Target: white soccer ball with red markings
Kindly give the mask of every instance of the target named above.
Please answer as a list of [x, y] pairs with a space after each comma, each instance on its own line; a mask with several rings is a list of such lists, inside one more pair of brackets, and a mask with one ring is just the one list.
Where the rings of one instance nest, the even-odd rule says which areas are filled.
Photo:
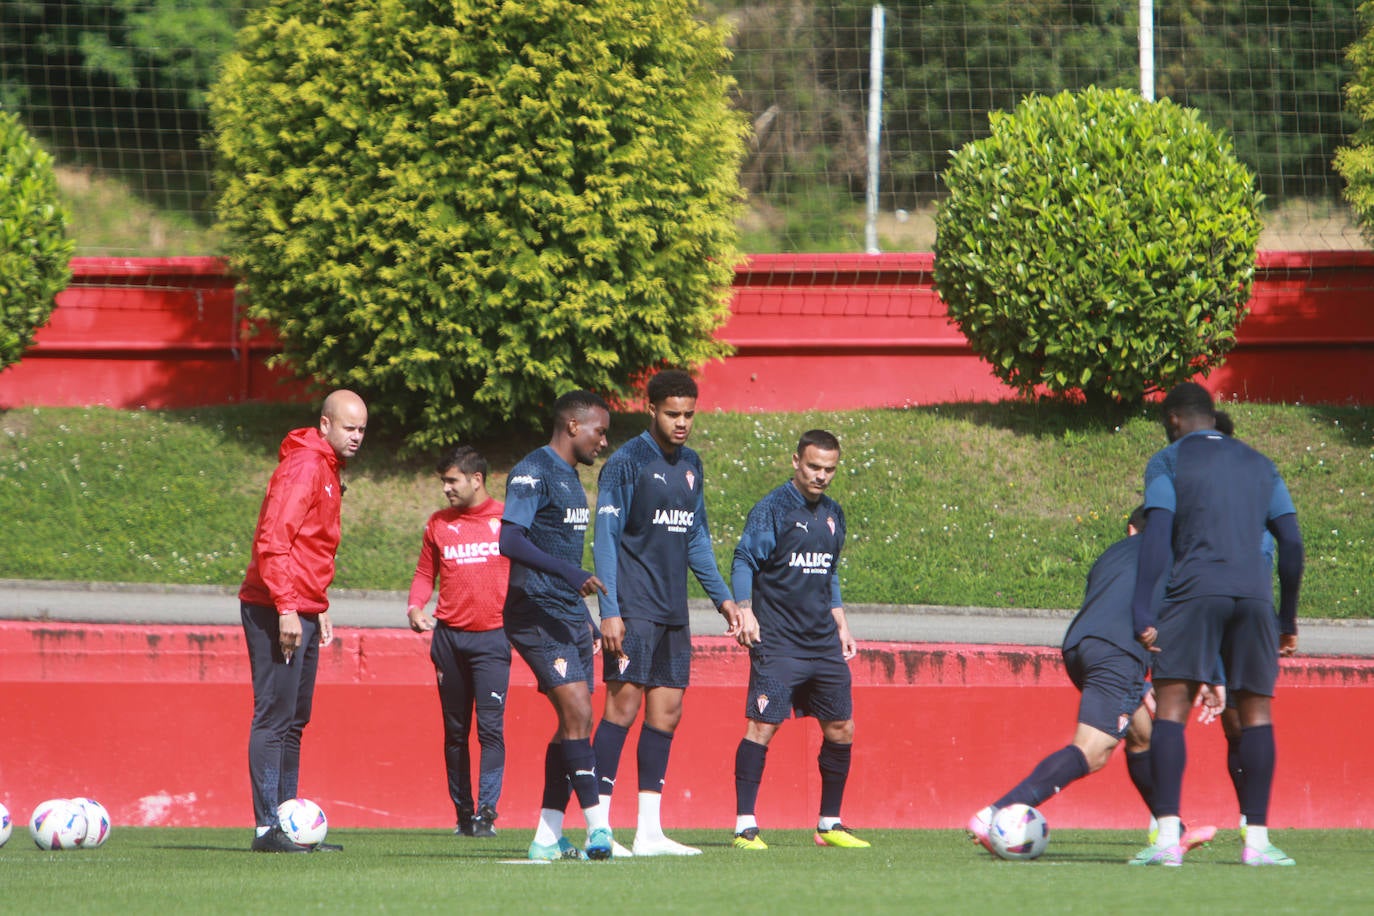
[[313, 846], [323, 841], [327, 835], [328, 825], [327, 819], [321, 808], [313, 801], [303, 798], [293, 798], [280, 804], [277, 811], [280, 827], [295, 844], [303, 846]]
[[38, 847], [45, 850], [61, 850], [78, 848], [84, 841], [87, 829], [85, 814], [81, 807], [70, 799], [62, 798], [44, 801], [35, 808], [29, 823], [31, 836]]
[[82, 811], [86, 819], [86, 833], [81, 844], [82, 848], [95, 848], [104, 844], [108, 838], [111, 830], [111, 822], [109, 814], [106, 808], [94, 799], [83, 797], [78, 797], [71, 799]]
[[1013, 860], [1028, 860], [1037, 858], [1046, 850], [1049, 839], [1049, 828], [1046, 820], [1036, 808], [1023, 804], [1013, 804], [998, 810], [989, 825], [988, 838], [995, 854], [1004, 859]]
[[9, 811], [6, 806], [0, 803], [0, 847], [3, 847], [12, 835], [12, 823]]

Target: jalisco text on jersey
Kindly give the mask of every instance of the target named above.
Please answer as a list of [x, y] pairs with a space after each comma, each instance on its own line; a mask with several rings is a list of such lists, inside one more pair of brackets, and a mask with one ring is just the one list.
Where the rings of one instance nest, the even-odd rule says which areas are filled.
[[833, 554], [828, 552], [793, 552], [789, 560], [789, 566], [802, 568], [806, 574], [817, 574], [829, 572], [833, 563]]

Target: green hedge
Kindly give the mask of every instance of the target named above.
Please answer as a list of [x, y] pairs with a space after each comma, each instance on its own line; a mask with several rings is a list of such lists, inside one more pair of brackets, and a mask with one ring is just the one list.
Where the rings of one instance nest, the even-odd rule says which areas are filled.
[[959, 149], [943, 177], [951, 195], [937, 215], [935, 282], [951, 316], [999, 378], [1023, 391], [1080, 392], [1089, 398], [1131, 402], [1219, 365], [1232, 346], [1249, 298], [1261, 225], [1252, 173], [1234, 158], [1228, 140], [1202, 122], [1197, 113], [1166, 101], [1148, 102], [1129, 90], [1093, 90], [1027, 99], [1011, 113], [992, 114], [990, 136]]

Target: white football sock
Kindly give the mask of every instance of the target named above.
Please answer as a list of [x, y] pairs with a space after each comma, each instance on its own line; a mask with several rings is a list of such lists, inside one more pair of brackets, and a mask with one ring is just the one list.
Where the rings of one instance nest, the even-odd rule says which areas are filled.
[[1179, 816], [1165, 816], [1158, 818], [1159, 832], [1157, 845], [1163, 847], [1180, 846], [1181, 838], [1181, 821]]
[[1246, 846], [1252, 849], [1262, 850], [1268, 847], [1270, 842], [1268, 835], [1267, 825], [1248, 825], [1246, 833]]
[[541, 809], [539, 823], [537, 827], [534, 842], [546, 846], [557, 844], [563, 833], [564, 812], [547, 808]]
[[654, 838], [663, 836], [661, 821], [661, 793], [642, 791], [638, 794], [637, 839], [641, 834], [648, 838]]
[[735, 831], [738, 835], [748, 829], [755, 828], [758, 826], [754, 815], [749, 814], [747, 815], [737, 815]]

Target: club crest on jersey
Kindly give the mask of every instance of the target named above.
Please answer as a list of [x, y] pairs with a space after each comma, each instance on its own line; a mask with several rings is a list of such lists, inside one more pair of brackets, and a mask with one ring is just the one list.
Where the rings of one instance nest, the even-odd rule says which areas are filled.
[[630, 663], [630, 658], [626, 655], [622, 654], [619, 658], [617, 663], [618, 667], [618, 672], [623, 675], [627, 669]]
[[833, 516], [827, 516], [826, 523], [832, 536], [836, 531], [836, 525], [835, 520]]
[[494, 518], [488, 520], [488, 525], [490, 530], [493, 535], [498, 535], [501, 527], [501, 520]]
[[553, 668], [560, 678], [566, 677], [568, 665], [566, 659], [560, 657], [560, 658], [555, 659], [552, 665]]
[[1129, 720], [1129, 716], [1125, 714], [1122, 714], [1118, 716], [1117, 733], [1123, 733], [1126, 731]]
[[688, 486], [689, 490], [694, 490], [695, 476], [694, 471], [688, 470], [685, 474], [685, 479]]
[[758, 712], [762, 714], [765, 710], [769, 702], [769, 697], [765, 694], [760, 694], [756, 699], [755, 704]]

